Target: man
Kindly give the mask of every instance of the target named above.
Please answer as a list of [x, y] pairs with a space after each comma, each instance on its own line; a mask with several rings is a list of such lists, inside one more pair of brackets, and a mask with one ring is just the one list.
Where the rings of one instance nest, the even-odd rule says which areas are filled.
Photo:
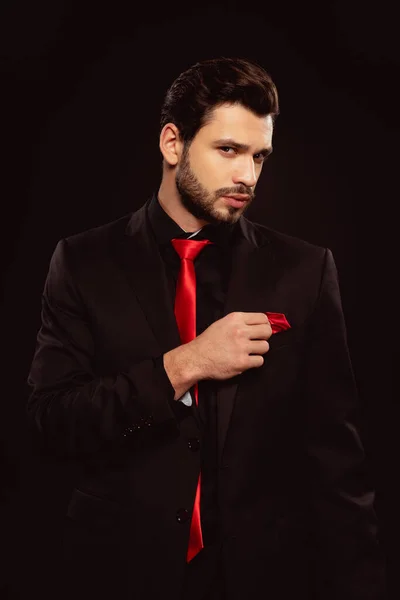
[[[336, 270], [331, 252], [249, 221], [244, 215], [255, 196], [255, 188], [272, 145], [274, 122], [279, 111], [276, 87], [262, 67], [248, 60], [222, 58], [198, 63], [180, 75], [167, 92], [162, 110], [160, 144], [164, 168], [159, 191], [135, 212], [103, 226], [60, 240], [52, 257], [43, 293], [42, 323], [28, 380], [33, 389], [27, 409], [51, 451], [71, 455], [84, 466], [68, 507], [65, 578], [72, 578], [66, 597], [205, 600], [271, 599], [376, 600], [384, 597], [383, 563], [378, 544], [372, 491], [367, 482], [363, 450], [357, 430], [356, 417], [358, 403], [347, 346]], [[181, 253], [201, 246], [201, 252], [191, 258]]]

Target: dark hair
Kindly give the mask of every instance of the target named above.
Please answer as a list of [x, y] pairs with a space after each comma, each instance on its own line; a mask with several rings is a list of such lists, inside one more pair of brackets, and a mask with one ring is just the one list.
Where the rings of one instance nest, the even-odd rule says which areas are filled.
[[177, 77], [167, 91], [161, 111], [161, 130], [168, 121], [173, 123], [178, 127], [181, 137], [185, 144], [191, 142], [198, 131], [211, 119], [214, 108], [225, 103], [239, 103], [259, 116], [270, 114], [274, 120], [279, 113], [279, 107], [277, 90], [270, 76], [261, 66], [254, 62], [246, 59], [221, 57], [196, 63]]

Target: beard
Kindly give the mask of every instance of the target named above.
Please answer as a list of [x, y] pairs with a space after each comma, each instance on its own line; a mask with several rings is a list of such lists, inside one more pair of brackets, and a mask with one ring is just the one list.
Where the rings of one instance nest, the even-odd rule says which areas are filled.
[[[232, 224], [236, 223], [249, 206], [255, 195], [250, 189], [242, 185], [240, 189], [222, 188], [213, 193], [209, 193], [197, 178], [190, 165], [189, 156], [189, 146], [185, 145], [183, 152], [181, 161], [177, 169], [176, 176], [176, 186], [181, 198], [182, 203], [186, 210], [199, 220], [203, 220], [213, 224], [227, 223]], [[247, 194], [250, 198], [243, 208], [239, 209], [232, 206], [226, 205], [227, 211], [220, 211], [214, 208], [216, 202], [220, 197], [231, 194]]]

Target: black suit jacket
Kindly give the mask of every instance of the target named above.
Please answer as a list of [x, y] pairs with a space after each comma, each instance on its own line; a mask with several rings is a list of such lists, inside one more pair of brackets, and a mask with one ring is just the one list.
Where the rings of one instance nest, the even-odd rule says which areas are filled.
[[[217, 393], [219, 538], [228, 599], [301, 597], [342, 600], [376, 600], [384, 597], [383, 563], [378, 544], [372, 492], [365, 471], [364, 453], [357, 430], [358, 401], [347, 346], [336, 269], [331, 252], [240, 217], [241, 234], [233, 251], [232, 271], [224, 313], [240, 311], [285, 313], [291, 329], [272, 335], [263, 366], [215, 384]], [[193, 439], [202, 439], [195, 407], [188, 408], [173, 400], [174, 390], [164, 370], [161, 356], [181, 344], [162, 262], [150, 230], [146, 210], [148, 202], [137, 211], [106, 225], [60, 240], [53, 254], [43, 293], [42, 323], [28, 381], [33, 388], [27, 408], [51, 450], [74, 456], [86, 466], [69, 505], [69, 516], [100, 531], [115, 531], [126, 544], [138, 599], [179, 597], [185, 570], [190, 520], [200, 465], [200, 453], [193, 450]]]

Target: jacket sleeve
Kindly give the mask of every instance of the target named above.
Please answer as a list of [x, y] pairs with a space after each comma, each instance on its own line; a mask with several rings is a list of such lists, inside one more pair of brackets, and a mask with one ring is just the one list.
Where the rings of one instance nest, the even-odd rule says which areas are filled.
[[36, 346], [27, 382], [32, 389], [27, 402], [28, 416], [47, 446], [69, 456], [96, 452], [104, 446], [122, 441], [124, 437], [134, 435], [138, 432], [177, 427], [173, 406], [175, 391], [164, 369], [162, 356], [149, 357], [133, 364], [121, 372], [100, 374], [95, 372], [95, 355], [96, 351], [90, 319], [73, 279], [68, 260], [68, 246], [66, 240], [59, 240], [51, 258], [42, 296], [41, 326], [38, 332]]
[[331, 251], [326, 249], [319, 298], [310, 322], [309, 351], [306, 358], [305, 379], [307, 405], [306, 410], [306, 440], [310, 479], [309, 499], [319, 560], [318, 571], [321, 577], [322, 590], [318, 598], [325, 600], [381, 600], [385, 597], [385, 575], [384, 560], [379, 546], [377, 522], [374, 507], [374, 490], [368, 478], [364, 449], [359, 434], [359, 420], [360, 406], [347, 345], [345, 325], [340, 296], [337, 272]]

